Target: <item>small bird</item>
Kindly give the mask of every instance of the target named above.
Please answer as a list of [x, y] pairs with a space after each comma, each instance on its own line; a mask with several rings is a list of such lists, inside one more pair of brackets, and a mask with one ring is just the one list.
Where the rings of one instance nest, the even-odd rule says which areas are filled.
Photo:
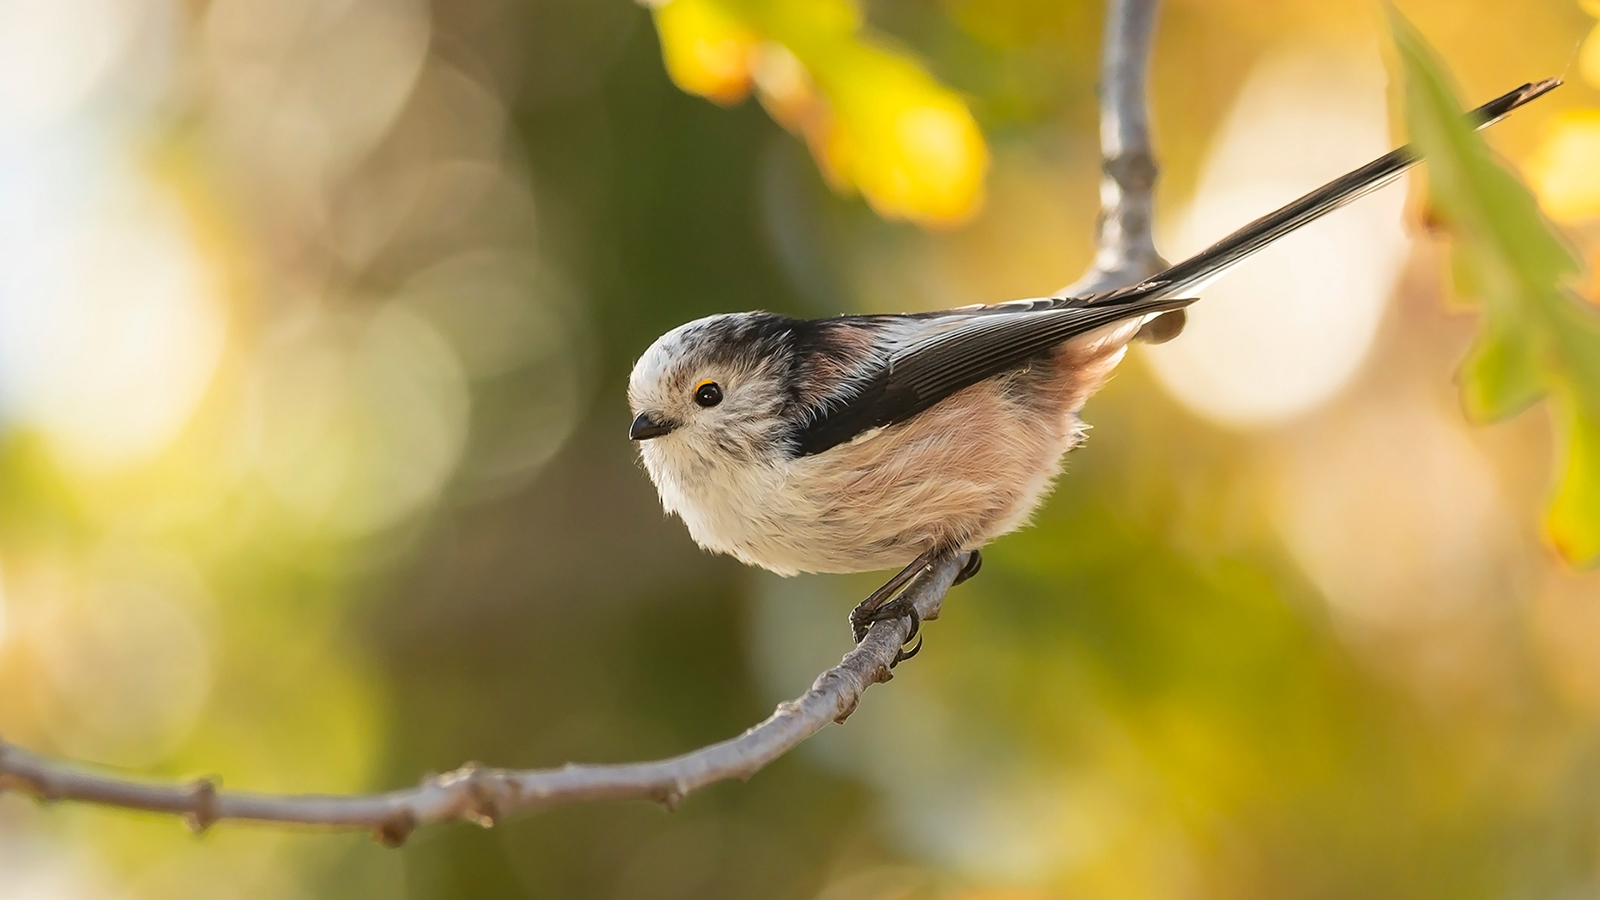
[[[941, 553], [970, 552], [959, 582], [976, 571], [980, 546], [1023, 525], [1048, 493], [1065, 454], [1083, 441], [1082, 406], [1105, 382], [1133, 339], [1173, 337], [1196, 290], [1233, 264], [1330, 211], [1392, 180], [1419, 160], [1404, 146], [1256, 221], [1200, 253], [1128, 288], [1085, 296], [1043, 298], [925, 313], [842, 316], [805, 320], [764, 312], [720, 313], [679, 326], [656, 340], [637, 361], [629, 378], [630, 432], [667, 512], [680, 516], [699, 545], [783, 575], [905, 568], [860, 604], [850, 618], [858, 643], [872, 621], [908, 615], [916, 632], [915, 610], [890, 598]], [[1471, 113], [1481, 128], [1560, 84], [1553, 79], [1514, 90]]]

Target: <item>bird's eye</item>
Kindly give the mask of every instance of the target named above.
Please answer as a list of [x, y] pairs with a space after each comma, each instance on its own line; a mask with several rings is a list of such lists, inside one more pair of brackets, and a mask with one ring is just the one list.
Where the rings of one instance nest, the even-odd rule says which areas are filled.
[[723, 399], [722, 390], [715, 381], [706, 380], [699, 383], [694, 391], [694, 400], [700, 407], [709, 408], [718, 405]]

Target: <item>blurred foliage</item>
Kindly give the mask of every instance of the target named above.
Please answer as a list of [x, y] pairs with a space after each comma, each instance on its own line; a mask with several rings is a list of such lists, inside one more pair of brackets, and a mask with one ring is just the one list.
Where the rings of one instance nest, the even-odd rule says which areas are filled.
[[1418, 146], [1428, 160], [1431, 203], [1455, 241], [1452, 259], [1457, 286], [1485, 304], [1484, 334], [1466, 362], [1461, 376], [1468, 411], [1490, 421], [1520, 412], [1548, 391], [1556, 397], [1566, 441], [1565, 462], [1547, 526], [1556, 545], [1571, 561], [1600, 561], [1600, 309], [1575, 297], [1570, 288], [1582, 265], [1568, 244], [1546, 225], [1530, 192], [1490, 156], [1486, 146], [1465, 121], [1437, 56], [1408, 22], [1391, 11], [1395, 38], [1406, 72], [1407, 119]]
[[[1574, 223], [1600, 215], [1600, 175], [1593, 161], [1600, 157], [1600, 110], [1590, 108], [1567, 111], [1553, 119], [1548, 128], [1549, 134], [1542, 148], [1531, 164], [1530, 174], [1546, 211], [1557, 220]], [[1580, 47], [1577, 62], [1577, 74], [1591, 85], [1600, 86], [1600, 23], [1592, 28]], [[1600, 4], [1592, 0], [1581, 0], [1580, 4], [1589, 15], [1600, 17]]]
[[[775, 579], [701, 552], [664, 516], [626, 440], [625, 372], [666, 328], [714, 311], [765, 308], [797, 315], [927, 308], [1039, 295], [1071, 280], [1090, 260], [1099, 168], [1094, 89], [1102, 4], [1088, 0], [874, 0], [799, 17], [800, 4], [686, 0], [652, 11], [626, 0], [26, 0], [0, 3], [0, 734], [42, 751], [173, 779], [214, 775], [230, 787], [305, 791], [384, 789], [475, 759], [498, 766], [667, 756], [738, 732], [802, 690], [847, 644], [846, 611], [879, 577]], [[1094, 430], [1032, 526], [987, 549], [983, 575], [954, 592], [926, 650], [835, 728], [748, 781], [699, 792], [671, 816], [645, 803], [559, 808], [490, 829], [421, 830], [403, 850], [386, 851], [364, 836], [221, 827], [191, 836], [176, 820], [0, 798], [0, 898], [618, 898], [618, 900], [1049, 900], [1050, 897], [1588, 897], [1600, 886], [1600, 580], [1574, 574], [1538, 540], [1536, 517], [1551, 482], [1549, 430], [1531, 416], [1475, 427], [1462, 417], [1452, 379], [1475, 325], [1444, 310], [1445, 287], [1421, 242], [1374, 239], [1369, 224], [1397, 194], [1331, 216], [1299, 256], [1263, 258], [1221, 284], [1248, 315], [1212, 318], [1221, 304], [1200, 303], [1182, 342], [1237, 376], [1239, 401], [1304, 372], [1326, 384], [1254, 425], [1215, 417], [1174, 389], [1148, 347], [1088, 407]], [[1165, 0], [1150, 83], [1162, 167], [1160, 238], [1170, 255], [1186, 227], [1204, 241], [1383, 149], [1381, 22], [1364, 0]], [[1596, 22], [1575, 3], [1408, 0], [1404, 7], [1477, 100], [1558, 69]], [[1509, 161], [1530, 167], [1545, 211], [1581, 208], [1589, 171], [1543, 179], [1566, 118], [1600, 107], [1596, 85], [1572, 84], [1484, 133]], [[895, 144], [892, 113], [919, 105], [978, 123], [987, 141], [928, 162]], [[757, 104], [721, 108], [675, 87], [774, 102], [803, 98], [813, 146], [848, 116], [851, 153], [834, 174]], [[1561, 218], [1592, 260], [1600, 244], [1596, 216]], [[766, 64], [805, 90], [767, 97]], [[894, 181], [955, 160], [946, 183]], [[728, 79], [692, 83], [673, 54]]]
[[668, 72], [681, 88], [725, 104], [743, 99], [754, 85], [765, 108], [785, 127], [802, 135], [834, 189], [859, 190], [879, 214], [931, 224], [950, 224], [969, 218], [979, 204], [989, 153], [976, 122], [960, 97], [934, 79], [914, 57], [890, 45], [882, 35], [863, 30], [861, 9], [851, 0], [670, 0], [654, 8]]

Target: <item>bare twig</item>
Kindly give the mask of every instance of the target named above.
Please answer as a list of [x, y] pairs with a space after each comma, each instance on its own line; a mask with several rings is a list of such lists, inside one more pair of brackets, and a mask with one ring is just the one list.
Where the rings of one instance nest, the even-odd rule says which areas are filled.
[[[280, 795], [225, 790], [205, 779], [181, 785], [145, 782], [92, 772], [0, 742], [0, 791], [18, 791], [45, 801], [75, 801], [183, 816], [197, 831], [223, 819], [317, 826], [341, 830], [371, 830], [384, 843], [399, 845], [418, 825], [465, 820], [488, 826], [512, 814], [563, 803], [623, 799], [650, 799], [671, 808], [692, 791], [721, 780], [746, 779], [829, 724], [848, 718], [868, 687], [891, 678], [890, 666], [908, 633], [906, 619], [874, 623], [863, 642], [817, 678], [811, 689], [739, 736], [674, 758], [646, 763], [566, 766], [547, 770], [492, 769], [471, 764], [408, 789], [368, 795]], [[1157, 0], [1110, 0], [1100, 87], [1104, 179], [1097, 256], [1088, 273], [1065, 291], [1082, 294], [1129, 285], [1163, 268], [1150, 236], [1152, 193], [1156, 170], [1150, 154], [1145, 98], [1145, 74]], [[939, 558], [906, 589], [923, 620], [933, 620], [965, 559], [962, 553]]]
[[[804, 695], [779, 705], [773, 715], [739, 736], [677, 757], [648, 763], [567, 766], [545, 770], [492, 769], [471, 764], [410, 789], [370, 795], [281, 795], [228, 791], [205, 779], [185, 785], [148, 783], [80, 770], [0, 742], [0, 790], [16, 790], [46, 801], [68, 800], [181, 815], [198, 831], [225, 819], [321, 826], [342, 830], [372, 830], [383, 842], [397, 846], [418, 825], [463, 820], [489, 826], [509, 815], [556, 804], [596, 800], [649, 799], [671, 808], [692, 791], [723, 779], [746, 779], [830, 723], [848, 718], [867, 688], [891, 678], [890, 665], [910, 629], [906, 619], [874, 623], [864, 640], [834, 667], [822, 673]], [[943, 599], [966, 557], [958, 552], [936, 561], [906, 589], [924, 621], [936, 618]]]
[[1101, 207], [1098, 224], [1097, 253], [1091, 266], [1079, 280], [1061, 290], [1064, 296], [1080, 296], [1131, 285], [1167, 267], [1155, 249], [1152, 232], [1153, 192], [1158, 170], [1152, 154], [1149, 134], [1146, 78], [1158, 0], [1109, 0], [1105, 25], [1099, 87], [1102, 160]]

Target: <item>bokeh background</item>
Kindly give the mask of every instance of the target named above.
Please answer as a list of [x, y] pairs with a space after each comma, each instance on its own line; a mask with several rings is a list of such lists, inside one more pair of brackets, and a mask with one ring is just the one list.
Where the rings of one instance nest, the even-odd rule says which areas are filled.
[[[799, 691], [848, 647], [844, 614], [876, 577], [778, 579], [702, 553], [661, 510], [626, 438], [626, 371], [657, 333], [700, 314], [760, 307], [798, 315], [929, 308], [1043, 295], [1076, 278], [1091, 257], [1098, 159], [1094, 83], [1103, 10], [1098, 0], [678, 0], [655, 10], [620, 0], [7, 0], [0, 4], [0, 735], [29, 748], [156, 777], [220, 776], [234, 788], [349, 792], [405, 785], [469, 759], [516, 767], [654, 758], [732, 735]], [[1329, 219], [1210, 289], [1181, 341], [1135, 352], [1086, 413], [1095, 430], [1034, 527], [992, 545], [981, 577], [953, 592], [924, 652], [855, 714], [747, 783], [712, 786], [671, 814], [644, 803], [558, 808], [493, 829], [437, 827], [390, 851], [363, 837], [225, 825], [197, 838], [172, 819], [0, 797], [0, 896], [13, 900], [144, 898], [542, 898], [848, 900], [1271, 897], [1600, 897], [1600, 579], [1561, 562], [1540, 529], [1558, 452], [1544, 407], [1491, 427], [1464, 418], [1453, 375], [1477, 321], [1452, 303], [1444, 251], [1398, 186]], [[1398, 140], [1383, 10], [1363, 0], [1167, 0], [1152, 75], [1161, 249], [1175, 259]], [[1600, 245], [1600, 35], [1576, 1], [1404, 0], [1398, 6], [1436, 44], [1472, 104], [1526, 81], [1565, 71], [1570, 84], [1488, 135], [1590, 261]]]

